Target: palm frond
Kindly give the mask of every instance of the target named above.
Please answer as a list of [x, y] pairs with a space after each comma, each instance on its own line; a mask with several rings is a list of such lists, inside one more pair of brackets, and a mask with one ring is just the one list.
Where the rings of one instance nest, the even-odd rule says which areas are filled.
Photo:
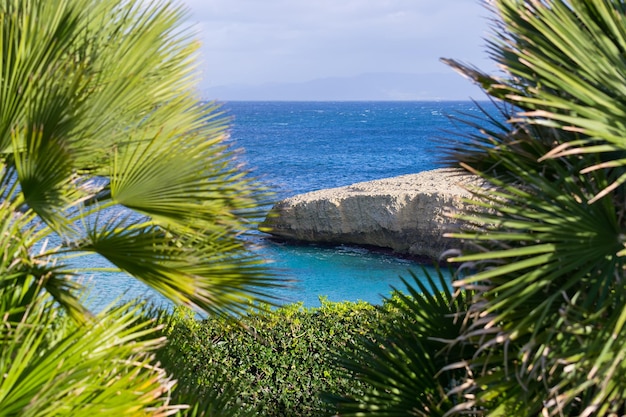
[[453, 408], [456, 400], [448, 396], [448, 391], [454, 390], [463, 378], [464, 370], [443, 370], [445, 366], [462, 358], [470, 347], [452, 343], [457, 337], [465, 319], [457, 315], [468, 307], [472, 297], [471, 293], [459, 293], [456, 298], [450, 290], [449, 283], [440, 270], [434, 278], [424, 269], [424, 282], [413, 273], [411, 283], [403, 279], [407, 293], [395, 291], [393, 297], [386, 300], [389, 317], [400, 312], [400, 319], [393, 322], [389, 334], [373, 336], [373, 340], [363, 340], [361, 344], [355, 347], [355, 353], [350, 356], [340, 358], [339, 365], [353, 377], [365, 383], [368, 389], [357, 398], [330, 398], [336, 405], [341, 416], [429, 416], [444, 415]]
[[46, 249], [46, 244], [41, 241], [42, 233], [47, 228], [38, 222], [34, 211], [21, 209], [24, 204], [15, 181], [11, 182], [10, 178], [15, 178], [12, 170], [5, 170], [2, 182], [6, 185], [0, 187], [0, 193], [5, 199], [0, 205], [0, 245], [2, 252], [0, 259], [0, 288], [13, 288], [17, 285], [21, 287], [20, 294], [21, 304], [24, 309], [37, 294], [38, 287], [25, 285], [32, 277], [67, 311], [69, 315], [82, 322], [88, 313], [80, 301], [78, 294], [82, 288], [74, 278], [73, 272], [67, 270], [57, 257], [53, 256], [54, 248]]
[[[0, 146], [7, 169], [3, 181], [18, 188], [9, 198], [21, 201], [18, 212], [32, 211], [43, 224], [25, 246], [30, 259], [48, 267], [23, 272], [49, 275], [47, 289], [66, 307], [75, 312], [79, 311], [71, 272], [66, 266], [65, 255], [83, 251], [99, 253], [120, 269], [138, 277], [174, 301], [205, 308], [210, 312], [235, 310], [263, 297], [266, 289], [277, 284], [278, 280], [254, 254], [241, 236], [252, 230], [268, 195], [261, 185], [235, 163], [233, 153], [224, 143], [228, 121], [214, 105], [201, 105], [194, 95], [194, 52], [197, 46], [188, 29], [180, 25], [185, 12], [166, 1], [145, 3], [116, 0], [76, 0], [59, 2], [9, 2], [3, 5], [6, 12], [0, 40], [5, 64], [2, 93], [7, 93], [7, 106], [0, 114]], [[51, 249], [35, 257], [35, 239], [59, 238], [64, 247]], [[128, 214], [130, 209], [137, 214], [119, 223], [98, 221]], [[102, 232], [92, 229], [103, 225]]]
[[156, 221], [168, 227], [190, 227], [215, 231], [232, 229], [236, 233], [248, 227], [244, 222], [246, 217], [250, 218], [259, 215], [255, 209], [263, 202], [262, 187], [232, 163], [229, 149], [221, 143], [225, 135], [224, 119], [215, 119], [207, 122], [201, 133], [188, 133], [170, 137], [156, 137], [144, 143], [134, 143], [116, 152], [111, 173], [111, 193], [114, 201], [125, 206], [146, 214]]
[[195, 52], [198, 46], [188, 28], [182, 26], [184, 11], [167, 0], [151, 2], [119, 0], [7, 0], [0, 7], [0, 259], [0, 415], [171, 415], [186, 407], [169, 405], [173, 383], [155, 362], [151, 350], [163, 342], [145, 316], [143, 305], [127, 305], [92, 314], [83, 305], [84, 288], [78, 284], [78, 273], [70, 259], [88, 253], [100, 255], [118, 269], [141, 280], [175, 302], [194, 306], [210, 313], [235, 313], [257, 300], [267, 300], [266, 291], [280, 281], [254, 253], [246, 238], [267, 195], [263, 187], [239, 166], [223, 140], [227, 133], [226, 120], [215, 106], [201, 104], [196, 96]]
[[3, 377], [0, 383], [0, 408], [3, 414], [47, 415], [51, 414], [85, 416], [104, 412], [119, 415], [167, 415], [175, 408], [168, 404], [168, 392], [172, 384], [160, 368], [152, 364], [150, 351], [162, 343], [162, 339], [153, 337], [155, 330], [149, 321], [141, 318], [141, 305], [128, 305], [105, 311], [85, 322], [79, 323], [62, 314], [55, 308], [51, 298], [44, 296], [33, 299], [24, 309], [18, 296], [21, 286], [42, 288], [42, 282], [28, 278], [10, 287], [5, 285], [0, 292], [1, 300], [14, 299], [13, 303], [1, 305], [2, 315], [0, 361]]
[[[602, 153], [604, 162], [613, 162], [619, 172], [623, 172], [623, 152], [626, 147], [623, 137], [625, 125], [621, 122], [626, 114], [626, 106], [621, 98], [626, 94], [625, 64], [622, 58], [625, 51], [623, 5], [613, 1], [570, 1], [529, 2], [514, 0], [504, 0], [493, 3], [499, 19], [495, 24], [496, 36], [490, 41], [491, 57], [506, 71], [506, 75], [498, 77], [490, 76], [453, 60], [445, 61], [483, 86], [490, 95], [513, 105], [518, 109], [517, 118], [531, 124], [560, 129], [560, 135], [552, 135], [556, 145], [567, 145], [567, 154], [546, 149], [546, 157], [559, 158], [568, 154]], [[615, 189], [626, 181], [625, 175], [617, 175], [611, 187]], [[563, 134], [571, 131], [581, 136], [575, 141]], [[606, 194], [597, 194], [588, 198], [592, 203]], [[597, 163], [580, 168], [584, 171]]]
[[105, 222], [95, 220], [92, 224], [85, 222], [86, 228], [84, 237], [71, 243], [64, 251], [69, 252], [90, 252], [99, 254], [121, 270], [142, 281], [174, 302], [201, 309], [210, 313], [238, 312], [257, 300], [271, 301], [271, 297], [265, 295], [267, 289], [281, 285], [279, 279], [267, 271], [266, 262], [250, 252], [245, 243], [228, 232], [178, 234], [151, 222], [138, 222], [130, 216], [114, 217]]
[[468, 312], [468, 324], [458, 340], [478, 345], [478, 355], [458, 365], [468, 366], [472, 373], [463, 390], [468, 399], [461, 409], [485, 408], [491, 415], [604, 415], [623, 413], [624, 374], [622, 369], [624, 301], [624, 160], [624, 54], [626, 42], [624, 2], [615, 1], [546, 1], [500, 0], [493, 2], [495, 37], [488, 42], [491, 55], [503, 72], [495, 77], [454, 61], [446, 61], [485, 88], [488, 94], [513, 106], [502, 129], [483, 129], [472, 138], [470, 156], [461, 156], [462, 146], [453, 147], [450, 160], [483, 177], [486, 187], [475, 190], [474, 210], [460, 216], [468, 224], [467, 231], [453, 235], [471, 243], [463, 255], [452, 260], [466, 263], [467, 276], [454, 283], [461, 288], [476, 290], [475, 302]]

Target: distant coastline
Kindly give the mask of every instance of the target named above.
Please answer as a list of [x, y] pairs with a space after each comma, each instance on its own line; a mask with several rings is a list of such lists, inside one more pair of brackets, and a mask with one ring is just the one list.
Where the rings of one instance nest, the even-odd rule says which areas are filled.
[[229, 101], [318, 101], [322, 102], [345, 101], [450, 101], [486, 100], [480, 89], [452, 71], [444, 73], [424, 74], [398, 73], [372, 73], [349, 77], [330, 77], [295, 83], [272, 83], [257, 85], [247, 85], [243, 84], [223, 85], [205, 88], [200, 95], [206, 100]]

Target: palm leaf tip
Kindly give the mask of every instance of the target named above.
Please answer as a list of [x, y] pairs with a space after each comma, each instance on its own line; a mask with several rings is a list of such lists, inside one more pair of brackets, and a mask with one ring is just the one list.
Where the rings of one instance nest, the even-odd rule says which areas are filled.
[[422, 277], [411, 272], [411, 280], [402, 279], [406, 288], [404, 292], [395, 291], [385, 302], [383, 320], [388, 321], [390, 327], [385, 333], [372, 336], [356, 345], [355, 352], [344, 354], [337, 363], [351, 375], [365, 384], [367, 392], [354, 398], [333, 396], [328, 397], [338, 408], [339, 414], [348, 416], [369, 415], [386, 416], [397, 415], [442, 416], [453, 409], [454, 401], [447, 395], [447, 391], [457, 387], [457, 381], [463, 381], [463, 372], [456, 369], [443, 369], [449, 362], [461, 360], [464, 347], [446, 348], [447, 343], [458, 336], [462, 322], [456, 319], [456, 312], [467, 307], [470, 297], [455, 298], [449, 289], [449, 278], [437, 268], [434, 276], [424, 269]]

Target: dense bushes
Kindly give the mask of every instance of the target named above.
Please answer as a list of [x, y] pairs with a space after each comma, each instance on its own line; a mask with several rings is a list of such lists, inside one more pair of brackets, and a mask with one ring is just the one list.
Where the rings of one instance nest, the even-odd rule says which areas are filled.
[[230, 415], [240, 416], [255, 411], [264, 416], [319, 416], [331, 411], [319, 394], [327, 392], [351, 396], [356, 395], [364, 389], [359, 382], [349, 377], [332, 364], [335, 353], [351, 350], [353, 343], [376, 334], [384, 334], [388, 326], [400, 317], [392, 313], [388, 303], [380, 309], [364, 302], [353, 302], [334, 303], [323, 300], [319, 308], [305, 308], [299, 303], [264, 312], [251, 311], [237, 323], [228, 318], [213, 317], [203, 321], [196, 320], [189, 311], [177, 310], [167, 318], [165, 330], [169, 339], [168, 345], [159, 352], [159, 358], [167, 369], [178, 379], [178, 396], [188, 391], [206, 398], [212, 398]]

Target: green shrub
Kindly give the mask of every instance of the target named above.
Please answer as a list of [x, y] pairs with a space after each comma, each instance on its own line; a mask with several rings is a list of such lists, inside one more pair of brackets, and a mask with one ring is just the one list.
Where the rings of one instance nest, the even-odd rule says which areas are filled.
[[178, 381], [177, 395], [195, 393], [200, 399], [222, 397], [220, 403], [229, 414], [239, 416], [255, 412], [263, 416], [318, 416], [333, 412], [319, 394], [330, 392], [343, 395], [356, 395], [363, 391], [360, 383], [349, 377], [333, 365], [335, 354], [348, 352], [356, 342], [364, 337], [370, 338], [375, 334], [385, 333], [385, 326], [399, 318], [387, 313], [384, 321], [381, 309], [365, 302], [346, 302], [336, 303], [323, 300], [321, 306], [316, 308], [305, 308], [300, 304], [292, 304], [273, 310], [251, 311], [236, 323], [232, 318], [213, 317], [203, 321], [196, 320], [191, 312], [179, 309], [167, 318], [165, 330], [169, 339], [168, 345], [159, 352], [159, 359]]

